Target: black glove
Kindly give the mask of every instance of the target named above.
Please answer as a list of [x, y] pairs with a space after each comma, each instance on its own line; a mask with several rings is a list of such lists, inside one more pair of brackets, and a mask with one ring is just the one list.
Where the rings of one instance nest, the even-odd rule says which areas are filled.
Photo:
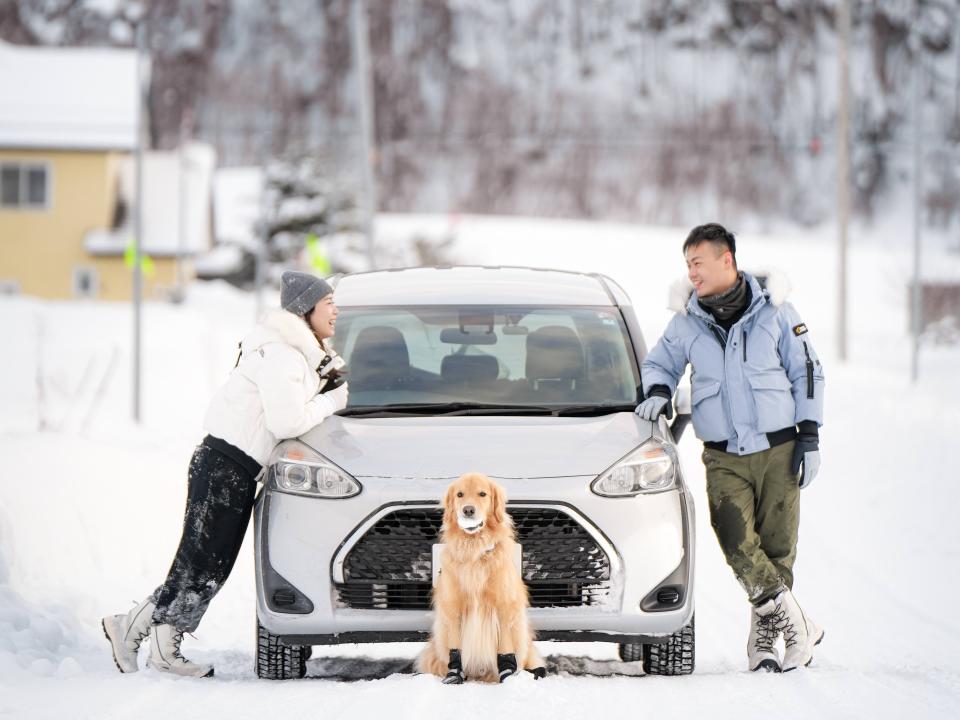
[[542, 666], [527, 670], [533, 675], [536, 680], [544, 679], [546, 676], [546, 668]]
[[816, 422], [807, 420], [798, 424], [798, 435], [791, 462], [791, 471], [793, 475], [800, 475], [798, 486], [802, 489], [808, 486], [817, 474], [820, 466], [818, 426]]
[[346, 371], [340, 370], [331, 370], [326, 376], [327, 382], [319, 389], [318, 394], [321, 394], [335, 389], [347, 382]]
[[321, 386], [317, 393], [323, 393], [334, 390], [344, 384], [347, 380], [345, 363], [340, 355], [325, 355], [318, 366], [317, 371], [321, 380]]
[[450, 652], [448, 666], [448, 673], [442, 681], [443, 684], [462, 684], [464, 681], [464, 674], [462, 664], [460, 649], [451, 649]]
[[499, 675], [499, 681], [502, 683], [508, 677], [516, 673], [518, 669], [517, 659], [514, 653], [507, 654], [497, 654], [497, 663]]

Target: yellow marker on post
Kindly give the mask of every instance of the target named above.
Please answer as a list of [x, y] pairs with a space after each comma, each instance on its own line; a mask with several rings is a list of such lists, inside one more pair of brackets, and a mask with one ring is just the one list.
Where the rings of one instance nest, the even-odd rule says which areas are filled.
[[326, 276], [332, 274], [332, 268], [321, 247], [321, 242], [316, 234], [310, 233], [306, 239], [306, 243], [307, 259], [312, 270], [317, 274], [321, 276]]
[[[133, 238], [131, 238], [126, 247], [124, 253], [124, 262], [126, 267], [132, 271], [135, 266], [135, 262], [136, 250]], [[144, 276], [151, 277], [154, 271], [154, 264], [151, 257], [141, 252], [140, 263], [141, 270]]]

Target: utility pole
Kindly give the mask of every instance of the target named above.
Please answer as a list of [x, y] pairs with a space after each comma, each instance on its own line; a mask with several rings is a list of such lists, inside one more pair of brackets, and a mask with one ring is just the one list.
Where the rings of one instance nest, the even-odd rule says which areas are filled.
[[268, 247], [270, 236], [269, 224], [272, 217], [269, 190], [269, 168], [272, 162], [274, 138], [275, 106], [277, 91], [276, 85], [278, 68], [276, 60], [277, 22], [274, 16], [270, 21], [269, 40], [265, 62], [265, 73], [268, 81], [264, 84], [267, 93], [263, 104], [267, 110], [260, 113], [261, 132], [259, 136], [261, 157], [260, 206], [259, 245], [257, 249], [254, 281], [255, 289], [255, 319], [259, 319], [264, 311], [263, 291], [267, 278]]
[[[954, 115], [955, 121], [960, 121], [960, 12], [957, 13], [955, 25], [956, 30], [954, 46], [957, 50], [957, 62], [955, 75], [954, 106]], [[960, 236], [955, 249], [960, 253]], [[960, 158], [955, 149], [955, 158]]]
[[365, 0], [353, 0], [351, 7], [351, 24], [353, 35], [353, 51], [358, 93], [358, 108], [360, 117], [361, 139], [362, 180], [364, 188], [363, 219], [369, 269], [376, 269], [375, 255], [374, 218], [377, 211], [378, 204], [373, 165], [375, 156], [374, 113], [374, 102], [369, 59], [369, 38]]
[[188, 138], [192, 138], [192, 112], [190, 108], [181, 109], [181, 118], [179, 130], [178, 169], [178, 242], [176, 261], [176, 283], [175, 298], [178, 303], [185, 298], [185, 280], [184, 257], [187, 251], [189, 230], [187, 206], [190, 201], [188, 182], [191, 176], [191, 167], [190, 160], [186, 153], [186, 145]]
[[187, 195], [185, 186], [188, 173], [186, 167], [188, 161], [185, 155], [182, 129], [177, 155], [177, 188], [178, 194], [177, 211], [178, 215], [177, 246], [175, 272], [175, 286], [174, 297], [178, 303], [184, 298], [184, 276], [183, 259], [186, 247], [187, 219], [186, 209]]
[[922, 160], [923, 152], [922, 140], [923, 112], [923, 80], [922, 45], [915, 29], [911, 34], [912, 38], [913, 60], [911, 77], [912, 83], [913, 159], [913, 184], [914, 188], [913, 209], [913, 261], [911, 291], [911, 326], [912, 342], [911, 365], [911, 381], [915, 383], [918, 378], [919, 350], [922, 321], [920, 275], [921, 253], [921, 235], [923, 188]]
[[264, 151], [261, 162], [261, 173], [259, 189], [260, 193], [259, 204], [260, 225], [258, 229], [259, 243], [256, 254], [255, 277], [255, 319], [259, 319], [264, 311], [263, 292], [266, 276], [267, 251], [269, 239], [269, 225], [270, 213], [268, 189], [268, 175], [269, 153]]
[[134, 321], [133, 346], [133, 421], [139, 424], [142, 418], [141, 397], [141, 344], [142, 266], [143, 211], [144, 203], [143, 183], [144, 169], [143, 154], [144, 132], [144, 69], [143, 64], [145, 25], [145, 15], [138, 20], [136, 28], [136, 116], [135, 171], [135, 205], [133, 251], [133, 299]]
[[848, 359], [847, 336], [847, 267], [849, 208], [850, 204], [849, 191], [849, 66], [850, 13], [849, 0], [839, 0], [837, 8], [838, 70], [838, 97], [837, 204], [838, 228], [837, 345], [838, 358], [842, 363]]

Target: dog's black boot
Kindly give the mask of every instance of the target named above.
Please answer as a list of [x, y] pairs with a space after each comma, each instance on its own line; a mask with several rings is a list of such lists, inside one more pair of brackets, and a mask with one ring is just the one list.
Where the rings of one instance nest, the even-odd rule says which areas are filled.
[[462, 666], [461, 654], [459, 649], [450, 649], [450, 658], [448, 664], [448, 673], [442, 681], [443, 684], [462, 684], [464, 681], [464, 674]]
[[499, 681], [502, 683], [508, 677], [516, 673], [518, 669], [518, 666], [515, 654], [511, 653], [507, 654], [497, 654], [497, 663], [499, 675]]
[[544, 679], [546, 676], [546, 671], [545, 667], [540, 667], [532, 668], [527, 670], [533, 675], [536, 680]]

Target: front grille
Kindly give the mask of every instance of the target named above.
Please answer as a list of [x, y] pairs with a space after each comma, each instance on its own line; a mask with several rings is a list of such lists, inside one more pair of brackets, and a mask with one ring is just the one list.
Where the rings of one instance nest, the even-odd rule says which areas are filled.
[[[363, 609], [428, 609], [430, 605], [432, 568], [432, 545], [437, 542], [442, 522], [442, 511], [438, 509], [398, 509], [382, 517], [351, 549], [345, 558], [344, 573], [345, 582], [336, 584], [340, 606]], [[594, 538], [572, 517], [559, 508], [509, 508], [522, 549], [522, 576], [528, 588], [532, 607], [556, 607], [600, 605], [610, 594], [610, 560]]]

